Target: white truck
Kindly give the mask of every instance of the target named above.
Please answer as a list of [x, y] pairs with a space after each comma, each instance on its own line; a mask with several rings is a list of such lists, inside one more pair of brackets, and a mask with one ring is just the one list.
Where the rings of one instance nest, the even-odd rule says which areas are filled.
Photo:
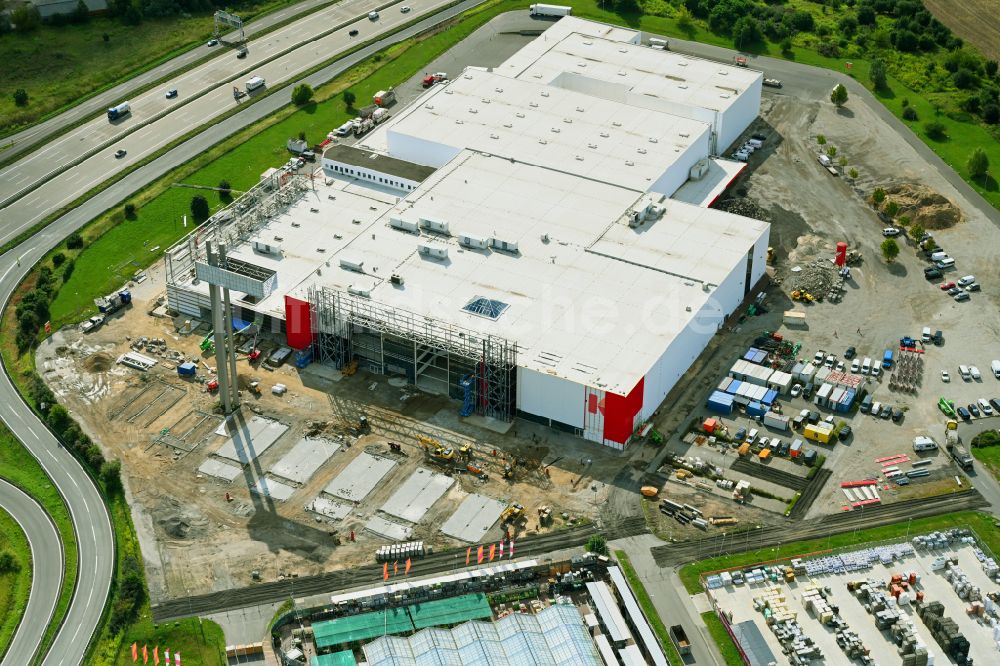
[[126, 101], [107, 109], [107, 114], [109, 121], [114, 121], [127, 115], [130, 114], [130, 103]]
[[265, 79], [259, 76], [254, 76], [246, 81], [245, 86], [248, 93], [261, 88], [265, 86]]
[[550, 16], [557, 17], [568, 16], [572, 14], [572, 7], [568, 6], [544, 4], [533, 4], [529, 6], [529, 14], [532, 16]]

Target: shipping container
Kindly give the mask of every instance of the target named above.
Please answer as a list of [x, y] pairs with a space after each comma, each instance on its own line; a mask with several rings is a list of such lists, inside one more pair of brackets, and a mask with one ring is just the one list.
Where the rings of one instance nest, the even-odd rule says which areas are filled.
[[792, 443], [790, 449], [790, 456], [797, 459], [802, 451], [803, 443], [801, 439], [795, 439]]
[[763, 418], [763, 424], [768, 427], [779, 430], [786, 431], [789, 429], [789, 418], [786, 416], [780, 415], [773, 412], [767, 412]]
[[818, 423], [806, 425], [803, 431], [804, 438], [824, 443], [829, 443], [832, 436], [832, 425], [825, 423]]
[[783, 313], [783, 324], [786, 326], [793, 327], [797, 326], [804, 327], [806, 324], [806, 312], [790, 310]]
[[183, 376], [193, 376], [196, 374], [197, 368], [196, 364], [192, 362], [186, 362], [181, 364], [177, 367], [177, 371], [178, 375]]
[[765, 394], [761, 401], [765, 405], [769, 407], [777, 401], [778, 397], [778, 391], [772, 389], [768, 389]]
[[731, 414], [733, 410], [733, 396], [719, 391], [714, 391], [707, 400], [706, 407], [711, 411], [722, 414], [727, 415]]
[[746, 410], [747, 415], [751, 417], [762, 417], [767, 411], [765, 407], [759, 402], [751, 402], [747, 405]]

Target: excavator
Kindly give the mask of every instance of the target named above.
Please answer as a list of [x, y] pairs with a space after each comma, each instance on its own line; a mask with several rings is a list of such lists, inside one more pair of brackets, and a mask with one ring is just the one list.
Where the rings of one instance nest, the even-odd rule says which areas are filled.
[[521, 521], [524, 517], [524, 507], [518, 503], [514, 503], [509, 506], [501, 513], [500, 520], [500, 525], [515, 524]]
[[815, 297], [810, 294], [810, 293], [803, 290], [793, 290], [790, 294], [792, 300], [794, 301], [811, 302], [815, 301]]
[[421, 435], [417, 439], [420, 444], [425, 450], [432, 461], [442, 465], [447, 465], [451, 463], [455, 460], [456, 456], [454, 449], [445, 447], [435, 439]]

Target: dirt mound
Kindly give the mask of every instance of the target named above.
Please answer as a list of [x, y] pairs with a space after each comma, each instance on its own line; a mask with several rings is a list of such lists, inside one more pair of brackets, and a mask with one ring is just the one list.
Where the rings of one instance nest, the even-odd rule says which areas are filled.
[[113, 359], [107, 354], [100, 351], [89, 356], [83, 360], [82, 364], [85, 369], [90, 372], [106, 372], [112, 367]]
[[714, 203], [713, 208], [727, 212], [740, 215], [767, 222], [771, 222], [769, 213], [755, 201], [749, 198], [733, 198]]
[[904, 215], [910, 218], [912, 224], [918, 224], [928, 230], [947, 229], [961, 222], [963, 218], [961, 210], [953, 203], [942, 195], [922, 185], [903, 183], [885, 187], [887, 197], [899, 205], [899, 215]]

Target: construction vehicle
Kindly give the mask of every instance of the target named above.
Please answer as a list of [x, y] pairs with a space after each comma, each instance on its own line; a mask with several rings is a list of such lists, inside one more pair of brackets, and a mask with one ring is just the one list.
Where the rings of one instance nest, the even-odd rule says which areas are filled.
[[469, 444], [464, 444], [459, 448], [459, 452], [463, 459], [467, 461], [471, 459], [472, 455], [472, 446]]
[[735, 55], [734, 58], [734, 65], [741, 67], [748, 67], [748, 60], [746, 56], [742, 55]]
[[390, 442], [388, 444], [391, 452], [401, 454], [403, 453], [401, 444]]
[[248, 385], [248, 389], [254, 396], [260, 397], [261, 395], [260, 381], [256, 380], [252, 380]]
[[524, 507], [517, 503], [509, 505], [501, 514], [500, 519], [500, 525], [514, 524], [523, 520], [524, 516]]
[[214, 342], [213, 337], [214, 331], [210, 331], [201, 342], [199, 346], [200, 346], [201, 351], [205, 352], [214, 353]]
[[691, 648], [690, 643], [682, 626], [680, 625], [675, 625], [670, 627], [669, 633], [671, 638], [675, 645], [679, 654], [683, 656], [691, 654]]
[[447, 465], [454, 461], [456, 454], [454, 449], [442, 446], [438, 441], [432, 438], [421, 435], [417, 439], [428, 455], [432, 462], [443, 465]]
[[951, 419], [957, 418], [954, 401], [947, 400], [947, 399], [943, 397], [939, 399], [938, 406], [943, 413]]
[[965, 447], [961, 445], [958, 430], [958, 422], [955, 420], [949, 420], [946, 425], [946, 449], [958, 465], [967, 470], [973, 469], [974, 460]]
[[793, 301], [798, 301], [810, 303], [816, 301], [815, 297], [808, 292], [801, 290], [794, 290], [789, 294]]
[[537, 508], [538, 516], [539, 526], [544, 526], [551, 525], [552, 521], [552, 511], [550, 507], [546, 506], [541, 506]]
[[514, 468], [517, 463], [516, 458], [512, 457], [509, 462], [504, 465], [503, 478], [508, 480], [513, 479], [514, 475]]
[[213, 379], [206, 383], [206, 390], [209, 392], [213, 392], [219, 389], [219, 383], [217, 379]]

